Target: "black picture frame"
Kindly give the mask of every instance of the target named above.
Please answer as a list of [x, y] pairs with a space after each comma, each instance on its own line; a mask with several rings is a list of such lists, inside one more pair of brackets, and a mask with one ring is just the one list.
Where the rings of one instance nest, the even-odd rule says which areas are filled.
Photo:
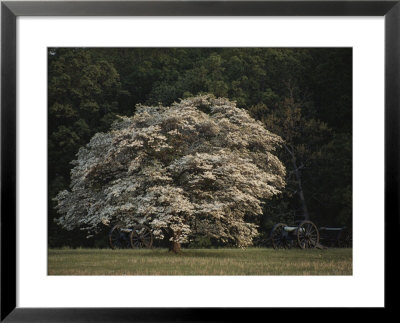
[[8, 322], [131, 322], [150, 322], [227, 321], [231, 322], [239, 320], [244, 314], [251, 317], [262, 317], [267, 309], [257, 308], [212, 308], [51, 308], [16, 308], [17, 293], [16, 288], [16, 187], [16, 134], [16, 19], [20, 16], [384, 16], [385, 22], [385, 175], [385, 309], [392, 308], [390, 289], [397, 285], [399, 279], [389, 271], [391, 267], [388, 258], [398, 253], [389, 241], [399, 234], [399, 160], [400, 72], [400, 1], [328, 1], [276, 1], [272, 0], [244, 1], [163, 1], [1, 1], [1, 8], [1, 286], [1, 321]]

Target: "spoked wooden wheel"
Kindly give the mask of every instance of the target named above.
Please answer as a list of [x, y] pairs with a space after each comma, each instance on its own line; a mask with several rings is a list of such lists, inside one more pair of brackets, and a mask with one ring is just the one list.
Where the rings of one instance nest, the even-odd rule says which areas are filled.
[[275, 225], [271, 231], [270, 237], [272, 242], [273, 249], [290, 248], [291, 244], [291, 241], [289, 241], [288, 232], [286, 232], [284, 228], [288, 225], [283, 223], [279, 223]]
[[317, 228], [313, 222], [309, 221], [302, 221], [299, 225], [297, 231], [297, 238], [299, 247], [303, 249], [308, 248], [315, 248], [319, 243], [319, 232]]
[[338, 247], [343, 248], [348, 248], [352, 247], [352, 238], [350, 229], [346, 228], [345, 227], [342, 231], [341, 229], [338, 239]]
[[151, 232], [150, 228], [144, 225], [136, 225], [138, 226], [134, 226], [132, 231], [130, 235], [130, 243], [132, 248], [151, 248], [152, 246], [153, 240], [153, 236]]
[[121, 225], [117, 224], [111, 230], [109, 234], [109, 243], [111, 248], [114, 249], [123, 249], [130, 248], [130, 230], [128, 230]]

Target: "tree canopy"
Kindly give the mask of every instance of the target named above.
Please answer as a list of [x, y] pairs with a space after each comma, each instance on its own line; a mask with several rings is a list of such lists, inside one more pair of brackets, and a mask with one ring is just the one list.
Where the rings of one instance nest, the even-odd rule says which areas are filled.
[[169, 107], [155, 106], [137, 106], [134, 117], [122, 117], [114, 123], [109, 132], [96, 134], [85, 147], [79, 150], [71, 174], [71, 191], [64, 190], [57, 195], [57, 209], [62, 215], [57, 222], [69, 230], [81, 225], [89, 231], [95, 231], [101, 223], [118, 221], [129, 227], [135, 224], [148, 224], [156, 238], [164, 238], [165, 233], [178, 249], [180, 243], [187, 242], [194, 234], [206, 236], [242, 247], [252, 245], [252, 239], [258, 234], [257, 227], [251, 219], [263, 214], [262, 202], [281, 192], [285, 185], [285, 167], [274, 154], [275, 148], [282, 143], [282, 139], [264, 128], [262, 123], [251, 118], [247, 112], [226, 99], [207, 96], [200, 96], [186, 99]]

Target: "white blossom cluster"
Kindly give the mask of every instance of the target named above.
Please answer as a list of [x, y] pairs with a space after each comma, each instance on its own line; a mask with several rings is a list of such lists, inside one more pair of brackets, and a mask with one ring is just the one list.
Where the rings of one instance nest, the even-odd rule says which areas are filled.
[[61, 191], [56, 197], [58, 213], [62, 216], [56, 221], [66, 229], [80, 227], [94, 233], [101, 223], [121, 222], [128, 226], [138, 223], [147, 223], [156, 238], [163, 238], [164, 232], [169, 232], [170, 241], [186, 242], [194, 235], [201, 234], [244, 247], [250, 245], [257, 232], [257, 227], [252, 219], [262, 214], [262, 202], [276, 194], [284, 187], [285, 168], [273, 153], [276, 147], [282, 143], [282, 139], [264, 128], [263, 124], [252, 119], [246, 111], [236, 107], [235, 103], [225, 99], [206, 95], [186, 99], [169, 107], [160, 107], [137, 106], [134, 117], [121, 117], [113, 126], [110, 132], [96, 134], [86, 147], [80, 149], [71, 172], [71, 191]]

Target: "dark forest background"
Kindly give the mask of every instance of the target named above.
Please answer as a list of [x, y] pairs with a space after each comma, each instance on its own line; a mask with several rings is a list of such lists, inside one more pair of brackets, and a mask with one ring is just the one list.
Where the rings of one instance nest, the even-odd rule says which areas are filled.
[[[149, 105], [168, 105], [180, 99], [203, 93], [210, 93], [218, 97], [225, 97], [236, 101], [238, 106], [249, 111], [253, 117], [264, 122], [267, 128], [283, 137], [287, 143], [276, 153], [287, 168], [287, 188], [283, 194], [266, 203], [263, 216], [260, 220], [260, 238], [255, 241], [255, 245], [263, 245], [272, 226], [278, 222], [293, 223], [297, 216], [306, 215], [319, 226], [352, 226], [352, 48], [48, 48], [48, 237], [49, 247], [80, 246], [106, 247], [107, 228], [95, 238], [85, 239], [85, 233], [78, 230], [67, 232], [53, 222], [57, 216], [53, 199], [58, 192], [69, 187], [71, 164], [79, 148], [87, 143], [95, 133], [108, 130], [117, 115], [134, 115], [136, 104], [143, 103]], [[200, 241], [198, 246], [208, 244]]]

